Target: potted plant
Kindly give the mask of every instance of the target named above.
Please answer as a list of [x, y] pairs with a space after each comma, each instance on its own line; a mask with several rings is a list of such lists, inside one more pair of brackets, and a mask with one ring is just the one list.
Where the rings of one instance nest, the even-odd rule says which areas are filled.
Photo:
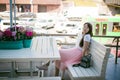
[[35, 33], [34, 31], [33, 33], [33, 28], [29, 27], [26, 27], [26, 29], [24, 33], [24, 37], [23, 44], [24, 48], [26, 48], [30, 47], [31, 43], [31, 41]]
[[34, 33], [32, 29], [33, 28], [27, 28], [29, 27], [25, 28], [21, 26], [16, 26], [14, 27], [10, 27], [6, 29], [3, 31], [0, 30], [0, 49], [20, 49], [24, 47], [27, 48], [25, 47], [30, 47], [31, 42], [29, 42], [29, 46], [25, 46], [25, 44], [24, 40], [31, 40], [33, 37], [33, 33]]

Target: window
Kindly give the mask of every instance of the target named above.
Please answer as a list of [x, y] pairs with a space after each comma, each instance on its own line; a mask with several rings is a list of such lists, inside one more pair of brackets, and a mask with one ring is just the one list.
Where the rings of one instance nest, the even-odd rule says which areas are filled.
[[99, 35], [99, 26], [101, 25], [97, 24], [96, 23], [95, 34], [95, 35]]
[[107, 29], [107, 24], [103, 24], [103, 30], [102, 35], [106, 35]]
[[114, 22], [113, 24], [113, 28], [112, 31], [115, 32], [120, 32], [120, 26], [118, 22]]
[[47, 7], [43, 5], [39, 5], [38, 8], [38, 12], [47, 12]]

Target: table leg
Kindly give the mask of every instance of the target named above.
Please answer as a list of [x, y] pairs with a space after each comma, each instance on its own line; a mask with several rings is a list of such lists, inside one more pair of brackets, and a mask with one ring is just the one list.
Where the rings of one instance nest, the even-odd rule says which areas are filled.
[[33, 77], [33, 65], [32, 67], [33, 64], [31, 60], [30, 63], [30, 76]]
[[12, 61], [11, 64], [11, 72], [10, 77], [12, 77], [10, 78], [15, 77], [15, 62]]
[[50, 74], [50, 72], [52, 71], [50, 71], [52, 63], [52, 60], [50, 60], [50, 63], [48, 67], [48, 71], [47, 75], [49, 78]]

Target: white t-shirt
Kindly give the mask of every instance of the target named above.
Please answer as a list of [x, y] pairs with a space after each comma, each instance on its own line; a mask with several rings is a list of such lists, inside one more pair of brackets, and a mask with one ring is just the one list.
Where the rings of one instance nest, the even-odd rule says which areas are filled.
[[[86, 34], [85, 36], [84, 34], [84, 41], [90, 42], [91, 41], [91, 37], [90, 34]], [[82, 49], [79, 45], [80, 41], [82, 37], [82, 35], [79, 35], [78, 38], [76, 45], [76, 47], [79, 47], [77, 48]]]
[[84, 37], [84, 41], [90, 42], [91, 38], [90, 34], [86, 34]]

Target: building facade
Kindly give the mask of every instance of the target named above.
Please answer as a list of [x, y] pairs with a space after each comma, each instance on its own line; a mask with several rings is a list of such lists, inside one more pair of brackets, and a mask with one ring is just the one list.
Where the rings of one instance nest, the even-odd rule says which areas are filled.
[[[18, 12], [32, 12], [36, 13], [40, 12], [44, 12], [55, 11], [53, 12], [59, 11], [59, 8], [61, 4], [61, 0], [15, 0], [16, 10]], [[9, 0], [0, 0], [0, 12], [5, 11], [9, 11], [10, 9], [10, 7]], [[12, 0], [12, 1], [14, 5], [14, 0]], [[13, 9], [14, 11], [14, 6]]]
[[120, 16], [120, 0], [104, 0], [104, 1], [109, 8], [112, 12], [113, 15], [115, 15], [119, 14]]

